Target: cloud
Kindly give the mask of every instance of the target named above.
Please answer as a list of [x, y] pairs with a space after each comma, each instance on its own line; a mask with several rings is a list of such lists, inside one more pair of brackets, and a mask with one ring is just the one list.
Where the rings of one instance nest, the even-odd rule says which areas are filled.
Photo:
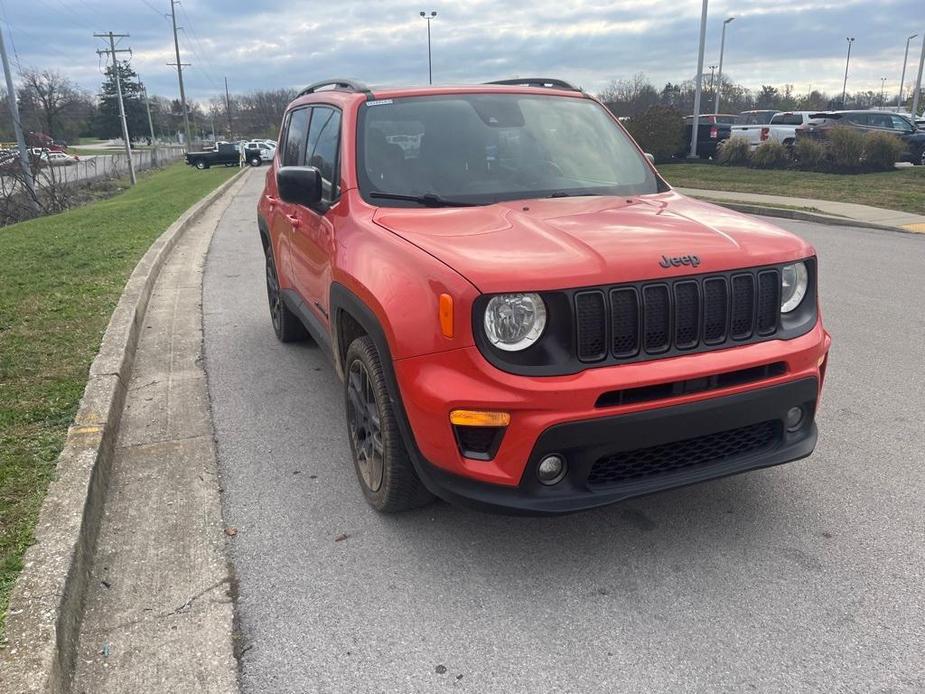
[[[435, 82], [462, 83], [519, 75], [559, 76], [596, 91], [609, 82], [644, 71], [655, 84], [692, 78], [696, 71], [700, 9], [699, 1], [621, 0], [570, 2], [566, 0], [471, 0], [453, 3], [412, 4], [404, 0], [343, 0], [333, 3], [268, 0], [186, 0], [177, 8], [182, 58], [193, 65], [184, 71], [188, 96], [203, 101], [221, 92], [226, 75], [233, 91], [300, 86], [324, 77], [350, 75], [372, 84], [416, 84], [427, 80], [426, 26], [417, 11], [435, 9], [439, 12], [432, 24], [432, 51]], [[839, 92], [844, 71], [846, 36], [855, 36], [848, 90], [880, 90], [880, 77], [887, 77], [887, 91], [897, 91], [906, 36], [914, 32], [913, 21], [922, 17], [920, 0], [838, 0], [715, 0], [711, 4], [705, 65], [717, 63], [722, 19], [737, 15], [728, 30], [724, 70], [727, 76], [756, 90], [762, 84], [793, 84], [798, 91], [813, 88]], [[173, 47], [168, 0], [0, 0], [0, 21], [23, 67], [56, 68], [93, 92], [101, 83], [96, 49], [104, 45], [91, 34], [107, 30], [132, 34], [120, 44], [133, 49], [132, 63], [153, 93], [174, 97], [177, 92]], [[914, 74], [920, 44], [914, 43], [907, 80]]]

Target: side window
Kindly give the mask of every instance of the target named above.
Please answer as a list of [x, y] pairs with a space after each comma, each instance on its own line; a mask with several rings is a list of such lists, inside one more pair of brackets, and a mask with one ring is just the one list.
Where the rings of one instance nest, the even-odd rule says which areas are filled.
[[890, 116], [886, 114], [868, 114], [868, 120], [870, 126], [879, 128], [892, 129], [892, 122]]
[[305, 161], [306, 165], [318, 168], [322, 177], [322, 185], [325, 199], [331, 200], [337, 197], [338, 162], [341, 116], [340, 111], [326, 107], [313, 107], [307, 142]]
[[309, 109], [303, 108], [291, 112], [283, 153], [282, 166], [302, 166], [309, 123]]
[[865, 114], [851, 114], [847, 116], [848, 123], [849, 122], [856, 125], [867, 126], [868, 124], [868, 116]]
[[902, 132], [911, 132], [913, 128], [910, 122], [905, 119], [901, 117], [896, 115], [892, 115], [891, 117], [893, 129]]

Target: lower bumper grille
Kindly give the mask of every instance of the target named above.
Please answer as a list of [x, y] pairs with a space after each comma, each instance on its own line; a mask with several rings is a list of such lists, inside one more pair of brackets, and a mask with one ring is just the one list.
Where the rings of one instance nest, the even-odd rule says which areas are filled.
[[661, 445], [618, 453], [598, 459], [593, 465], [588, 477], [588, 484], [593, 487], [605, 486], [654, 477], [693, 467], [714, 463], [770, 449], [783, 439], [780, 421], [772, 420], [725, 431]]

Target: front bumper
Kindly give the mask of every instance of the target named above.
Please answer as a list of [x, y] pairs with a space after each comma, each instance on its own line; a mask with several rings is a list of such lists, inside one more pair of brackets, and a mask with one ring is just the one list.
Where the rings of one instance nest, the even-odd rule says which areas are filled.
[[[487, 363], [475, 347], [393, 361], [406, 442], [423, 482], [435, 493], [449, 500], [516, 512], [553, 513], [579, 510], [654, 491], [806, 457], [812, 450], [816, 439], [812, 416], [824, 376], [823, 360], [831, 342], [820, 321], [809, 333], [791, 340], [774, 340], [730, 349], [596, 369], [566, 376], [530, 377], [506, 374]], [[591, 465], [603, 455], [673, 442], [756, 423], [782, 419], [791, 406], [808, 404], [810, 416], [799, 436], [784, 435], [773, 447], [744, 456], [655, 476], [637, 483], [590, 487], [586, 482]], [[783, 362], [786, 372], [759, 382], [630, 405], [601, 408], [597, 399], [606, 391], [705, 377], [733, 370]], [[489, 461], [466, 459], [458, 450], [448, 413], [456, 408], [509, 411], [512, 419], [495, 457]], [[566, 453], [571, 470], [566, 480], [552, 488], [536, 483], [535, 464], [547, 452]]]
[[[558, 425], [543, 432], [529, 456], [522, 483], [515, 487], [487, 484], [446, 472], [430, 464], [419, 464], [419, 473], [427, 486], [447, 501], [484, 510], [528, 514], [559, 514], [589, 509], [637, 496], [788, 462], [809, 456], [818, 438], [814, 418], [819, 383], [813, 377], [800, 380], [729, 396], [629, 414]], [[597, 462], [625, 452], [657, 451], [664, 457], [671, 458], [671, 449], [689, 450], [699, 442], [723, 437], [722, 432], [747, 430], [750, 426], [765, 424], [774, 435], [742, 454], [726, 450], [720, 458], [609, 484], [592, 484], [588, 476]], [[540, 484], [535, 473], [539, 461], [551, 452], [563, 455], [568, 461], [568, 474], [559, 484], [550, 487]], [[802, 406], [806, 415], [797, 431], [786, 431], [784, 421], [788, 410], [795, 406]]]

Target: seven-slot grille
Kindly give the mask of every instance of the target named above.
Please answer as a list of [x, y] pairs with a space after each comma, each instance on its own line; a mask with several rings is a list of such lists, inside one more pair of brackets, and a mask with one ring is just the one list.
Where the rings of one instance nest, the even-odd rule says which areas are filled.
[[780, 295], [780, 272], [772, 269], [746, 270], [716, 275], [685, 277], [670, 280], [581, 291], [575, 294], [578, 358], [585, 362], [602, 361], [611, 355], [616, 361], [645, 356], [713, 348], [745, 341], [772, 337], [778, 330]]

